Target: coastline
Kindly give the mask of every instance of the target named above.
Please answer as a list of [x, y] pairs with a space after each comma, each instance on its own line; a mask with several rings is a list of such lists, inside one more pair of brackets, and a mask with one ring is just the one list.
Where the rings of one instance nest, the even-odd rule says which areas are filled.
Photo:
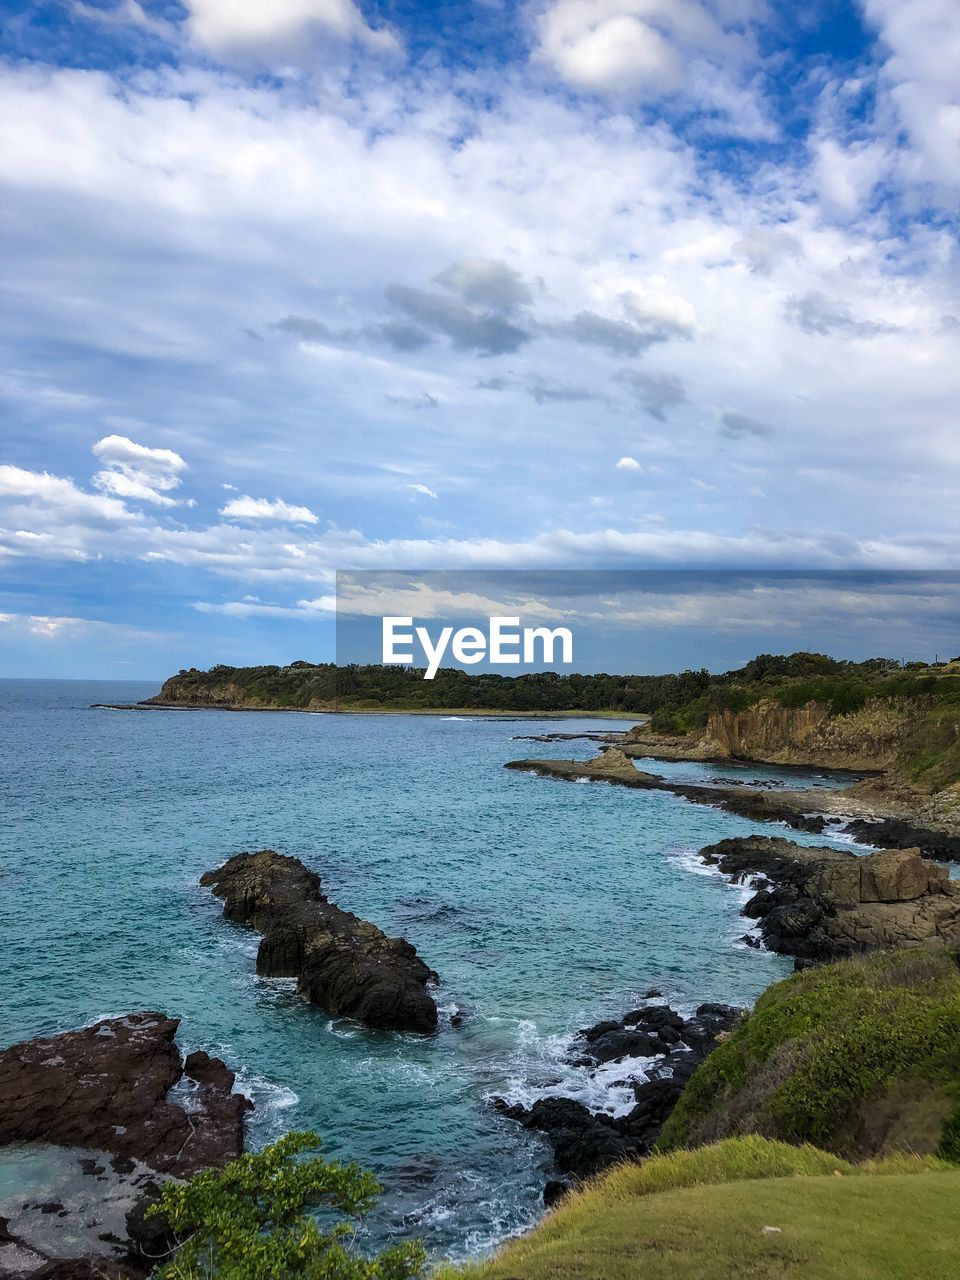
[[150, 700], [136, 703], [91, 703], [89, 709], [136, 711], [168, 710], [185, 711], [215, 711], [307, 714], [311, 715], [422, 716], [502, 719], [507, 720], [544, 720], [597, 719], [628, 723], [632, 725], [643, 723], [648, 717], [635, 713], [628, 714], [613, 710], [566, 710], [534, 711], [493, 708], [464, 708], [458, 707], [426, 708], [304, 707], [249, 706], [235, 704], [164, 702]]

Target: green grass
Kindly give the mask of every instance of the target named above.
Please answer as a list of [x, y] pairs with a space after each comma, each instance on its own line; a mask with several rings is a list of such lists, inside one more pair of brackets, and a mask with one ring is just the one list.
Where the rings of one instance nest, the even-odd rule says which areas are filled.
[[678, 1152], [614, 1170], [563, 1201], [532, 1233], [508, 1245], [492, 1261], [460, 1269], [442, 1268], [437, 1280], [632, 1280], [770, 1280], [796, 1276], [796, 1280], [938, 1280], [955, 1273], [960, 1241], [960, 1172], [933, 1159], [898, 1158], [859, 1168], [823, 1152], [752, 1137], [727, 1141], [691, 1152]]
[[752, 1131], [796, 1143], [807, 1142], [857, 1159], [900, 1146], [960, 1159], [960, 974], [954, 954], [944, 949], [877, 953], [799, 973], [772, 987], [759, 999], [752, 1015], [708, 1058], [691, 1079], [657, 1144], [663, 1151]]

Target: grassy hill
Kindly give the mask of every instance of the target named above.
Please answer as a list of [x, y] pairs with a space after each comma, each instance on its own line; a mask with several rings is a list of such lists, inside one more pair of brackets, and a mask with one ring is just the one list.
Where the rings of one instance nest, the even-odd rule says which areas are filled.
[[859, 1167], [810, 1147], [794, 1147], [756, 1137], [745, 1137], [690, 1151], [652, 1157], [641, 1164], [619, 1168], [562, 1201], [532, 1233], [508, 1245], [488, 1263], [442, 1271], [437, 1280], [735, 1280], [812, 1280], [938, 1280], [955, 1273], [960, 1237], [960, 1170], [936, 1160], [901, 1156]]
[[638, 1163], [622, 1165], [563, 1198], [539, 1226], [485, 1263], [441, 1272], [443, 1280], [727, 1280], [737, 1277], [808, 1280], [936, 1280], [955, 1273], [960, 1240], [960, 969], [956, 952], [942, 948], [877, 953], [798, 973], [768, 989], [750, 1015], [713, 1050], [691, 1079], [661, 1134], [656, 1154]]
[[874, 952], [836, 964], [803, 971], [767, 989], [744, 1024], [711, 1054], [684, 1091], [658, 1142], [659, 1150], [691, 1146], [750, 1131], [796, 1143], [809, 1142], [856, 1160], [903, 1148], [960, 1161], [960, 971], [955, 953], [947, 949]]

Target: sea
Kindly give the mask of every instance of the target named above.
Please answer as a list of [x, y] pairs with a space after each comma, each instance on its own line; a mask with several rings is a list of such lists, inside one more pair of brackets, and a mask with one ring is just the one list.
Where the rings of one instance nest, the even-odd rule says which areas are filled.
[[[767, 985], [791, 972], [792, 962], [739, 941], [750, 924], [738, 914], [748, 893], [702, 865], [696, 852], [708, 843], [757, 831], [759, 824], [670, 794], [539, 778], [502, 767], [520, 757], [590, 758], [593, 741], [529, 742], [519, 736], [626, 728], [610, 720], [539, 720], [492, 717], [100, 710], [92, 702], [132, 702], [157, 692], [153, 683], [0, 680], [0, 933], [4, 951], [0, 987], [0, 1046], [147, 1008], [181, 1018], [180, 1045], [223, 1057], [254, 1102], [247, 1142], [256, 1149], [294, 1128], [318, 1132], [326, 1154], [374, 1169], [385, 1191], [363, 1230], [369, 1248], [419, 1236], [435, 1258], [478, 1256], [536, 1223], [550, 1164], [548, 1145], [491, 1108], [493, 1096], [530, 1104], [538, 1097], [562, 1094], [617, 1114], [630, 1109], [624, 1065], [592, 1071], [565, 1061], [576, 1030], [633, 1007], [653, 987], [684, 1013], [707, 1000], [749, 1005]], [[440, 977], [441, 1027], [434, 1037], [372, 1032], [300, 1001], [290, 981], [256, 976], [257, 935], [222, 918], [221, 904], [197, 884], [201, 874], [237, 852], [265, 848], [294, 855], [318, 872], [329, 899], [412, 943]], [[639, 767], [694, 782], [732, 778], [772, 786], [838, 786], [838, 777], [816, 771], [637, 761]], [[0, 1151], [0, 1199], [50, 1175]], [[766, 824], [806, 844], [829, 842]]]

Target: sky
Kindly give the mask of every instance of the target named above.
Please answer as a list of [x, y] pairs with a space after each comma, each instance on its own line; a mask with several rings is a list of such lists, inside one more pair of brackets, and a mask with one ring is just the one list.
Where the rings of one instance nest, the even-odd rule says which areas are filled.
[[[958, 569], [960, 310], [957, 232], [960, 183], [960, 9], [955, 0], [814, 0], [799, 6], [748, 0], [382, 0], [48, 0], [40, 5], [3, 0], [0, 165], [3, 228], [0, 495], [0, 674], [160, 678], [182, 666], [332, 659], [336, 570]], [[899, 642], [923, 657], [936, 636], [922, 627]]]

